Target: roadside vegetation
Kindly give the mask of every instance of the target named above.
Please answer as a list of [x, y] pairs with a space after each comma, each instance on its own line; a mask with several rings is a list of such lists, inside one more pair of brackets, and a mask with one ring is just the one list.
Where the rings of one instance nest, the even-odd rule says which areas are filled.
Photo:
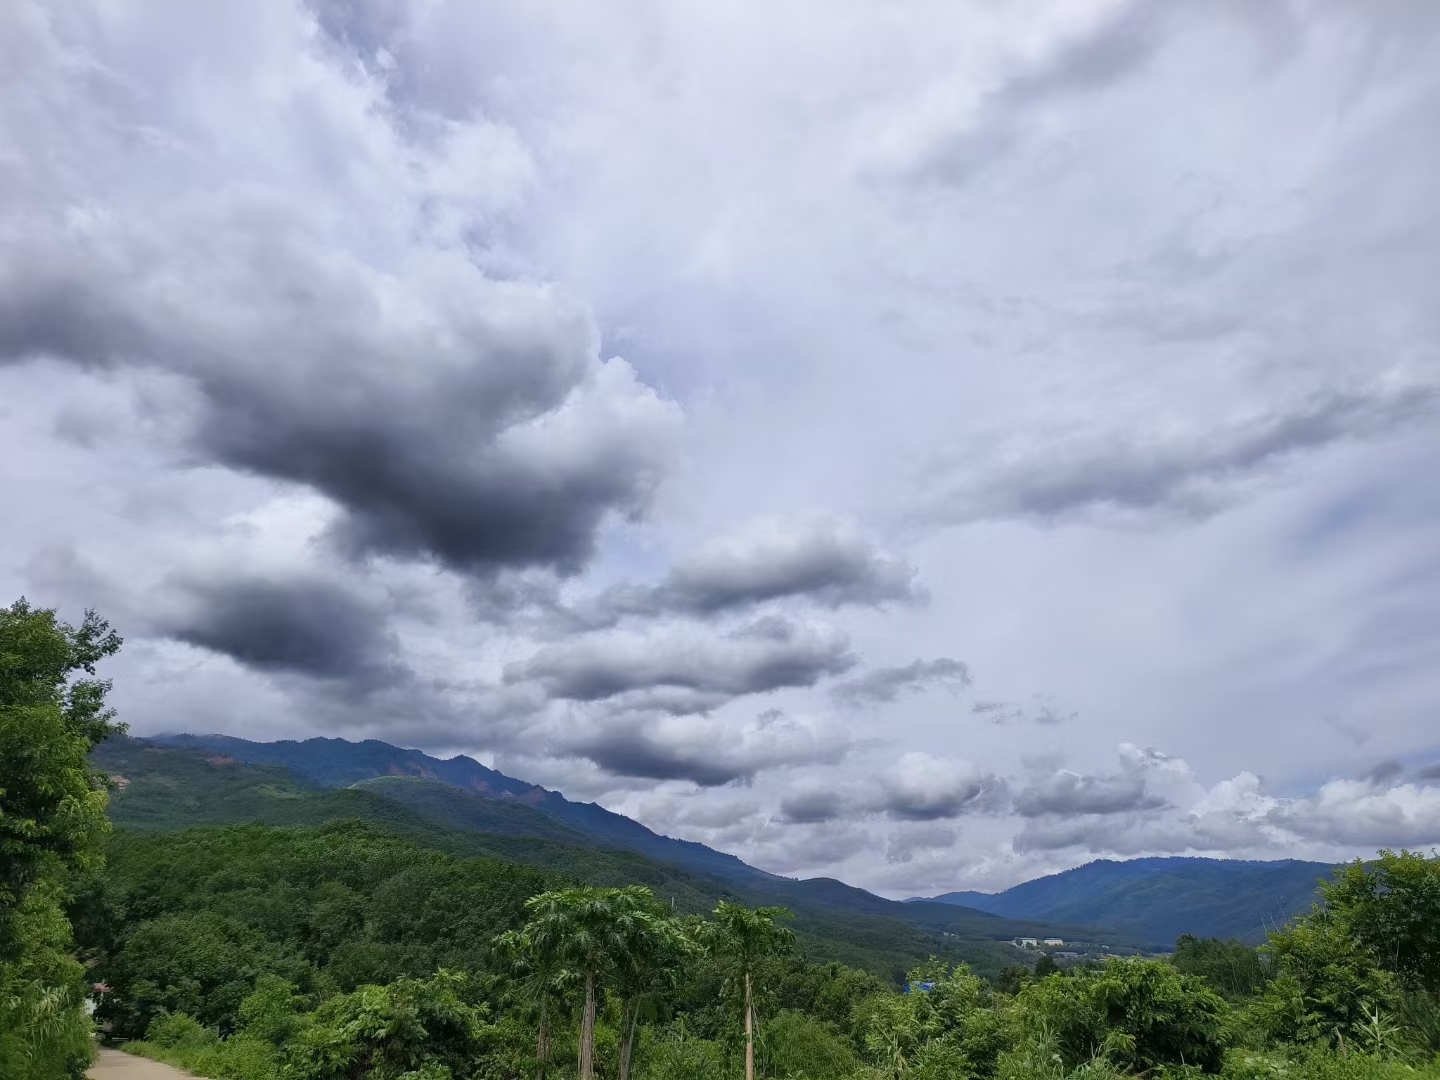
[[83, 1006], [88, 992], [98, 1001], [94, 1023], [128, 1049], [221, 1080], [754, 1080], [1089, 1080], [1221, 1076], [1233, 1080], [1440, 1080], [1440, 858], [1401, 850], [1339, 868], [1314, 909], [1272, 933], [1262, 947], [1182, 936], [1172, 955], [1060, 966], [1050, 956], [987, 979], [943, 959], [916, 966], [901, 986], [867, 971], [807, 960], [785, 909], [721, 902], [703, 917], [640, 884], [605, 888], [507, 859], [440, 850], [377, 822], [209, 827], [174, 833], [107, 831], [105, 780], [87, 765], [87, 751], [117, 728], [104, 705], [106, 685], [93, 677], [94, 665], [120, 642], [93, 614], [78, 629], [22, 602], [0, 612], [0, 1079], [79, 1078], [89, 1060], [92, 1023]]

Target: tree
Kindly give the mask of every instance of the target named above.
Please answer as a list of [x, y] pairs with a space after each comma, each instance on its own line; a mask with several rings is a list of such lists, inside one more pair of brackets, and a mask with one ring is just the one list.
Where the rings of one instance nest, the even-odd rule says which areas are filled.
[[629, 1080], [637, 1024], [641, 1010], [675, 989], [680, 979], [684, 961], [694, 954], [696, 946], [678, 921], [666, 915], [657, 903], [647, 918], [633, 920], [628, 924], [630, 936], [616, 966], [613, 979], [622, 1001], [618, 1080]]
[[584, 990], [579, 1051], [579, 1080], [594, 1080], [594, 1037], [598, 992], [605, 978], [616, 973], [637, 941], [649, 932], [646, 925], [661, 917], [659, 905], [649, 889], [639, 885], [616, 889], [585, 886], [547, 891], [525, 902], [529, 917], [524, 932], [542, 964], [574, 968], [583, 981]]
[[562, 1006], [567, 998], [573, 981], [572, 972], [562, 966], [559, 951], [540, 949], [527, 930], [514, 930], [501, 935], [495, 941], [496, 951], [501, 961], [506, 979], [505, 998], [509, 1003], [534, 1016], [536, 1024], [536, 1079], [543, 1080], [550, 1058], [550, 1013]]
[[1399, 988], [1394, 975], [1381, 967], [1374, 956], [1351, 932], [1338, 913], [1318, 905], [1311, 913], [1293, 920], [1284, 930], [1272, 932], [1264, 949], [1272, 959], [1277, 975], [1267, 986], [1256, 1013], [1271, 1035], [1278, 1039], [1302, 1043], [1327, 1042], [1341, 1046], [1360, 1040], [1372, 1010], [1394, 1011], [1399, 1002]]
[[97, 841], [106, 829], [106, 779], [88, 764], [87, 753], [106, 737], [122, 730], [104, 704], [110, 683], [93, 678], [71, 679], [77, 670], [93, 677], [97, 661], [118, 651], [122, 640], [91, 610], [78, 629], [60, 621], [53, 610], [32, 608], [23, 598], [7, 609], [0, 609], [0, 920], [0, 959], [13, 947], [8, 921], [32, 885], [45, 873], [78, 866], [93, 856]]
[[1265, 982], [1265, 972], [1256, 949], [1235, 940], [1223, 941], [1217, 938], [1201, 939], [1186, 933], [1178, 938], [1170, 962], [1182, 973], [1203, 977], [1216, 989], [1228, 998], [1237, 999], [1250, 997], [1261, 989]]
[[427, 980], [401, 979], [386, 986], [364, 986], [350, 994], [333, 998], [321, 1005], [288, 1045], [286, 1075], [296, 1080], [348, 1080], [361, 1076], [377, 1080], [403, 1080], [407, 1077], [447, 1077], [467, 1069], [482, 1048], [483, 1012], [465, 1002], [465, 977], [442, 969]]
[[1322, 899], [1330, 917], [1367, 949], [1381, 967], [1396, 974], [1408, 988], [1440, 992], [1440, 856], [1384, 850], [1370, 864], [1357, 860], [1337, 870], [1334, 882], [1321, 882]]
[[90, 1057], [90, 1024], [83, 1011], [84, 969], [71, 955], [74, 934], [62, 908], [71, 875], [98, 865], [98, 845], [106, 828], [107, 780], [87, 763], [87, 753], [109, 734], [122, 730], [104, 704], [109, 683], [95, 678], [95, 663], [119, 650], [120, 638], [92, 611], [77, 629], [59, 620], [53, 610], [33, 608], [23, 599], [0, 611], [0, 1072], [7, 1080], [82, 1075]]
[[743, 982], [743, 999], [745, 1042], [746, 1080], [754, 1080], [754, 976], [757, 964], [765, 958], [790, 953], [795, 947], [794, 931], [777, 923], [776, 919], [792, 917], [792, 913], [784, 907], [764, 907], [752, 909], [727, 901], [720, 901], [706, 930], [710, 945], [716, 955], [727, 958], [735, 965]]
[[1066, 1068], [1074, 1068], [1098, 1055], [1109, 1057], [1123, 1067], [1139, 1072], [1170, 1064], [1190, 1064], [1212, 1072], [1219, 1069], [1225, 1046], [1227, 1003], [1200, 979], [1180, 973], [1163, 960], [1111, 959], [1102, 969], [1040, 979], [1025, 986], [1015, 1001], [1022, 1031], [1048, 1033]]

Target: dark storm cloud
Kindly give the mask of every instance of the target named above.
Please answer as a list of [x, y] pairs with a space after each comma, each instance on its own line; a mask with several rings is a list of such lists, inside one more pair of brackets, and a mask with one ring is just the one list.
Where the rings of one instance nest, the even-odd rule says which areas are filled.
[[600, 701], [632, 692], [664, 687], [731, 697], [791, 687], [809, 687], [824, 677], [848, 671], [856, 662], [844, 636], [801, 628], [779, 618], [766, 618], [727, 635], [694, 637], [667, 635], [656, 638], [614, 635], [598, 636], [543, 648], [527, 660], [507, 666], [503, 677], [508, 684], [537, 682], [552, 698], [577, 701]]
[[1068, 772], [1060, 772], [1015, 794], [1013, 803], [1015, 811], [1026, 818], [1045, 815], [1110, 814], [1165, 807], [1165, 799], [1147, 792], [1143, 775], [1086, 776]]
[[679, 614], [704, 617], [777, 599], [798, 598], [832, 609], [848, 605], [878, 606], [890, 602], [913, 602], [919, 599], [913, 566], [888, 555], [841, 520], [829, 519], [771, 519], [754, 522], [734, 535], [712, 543], [677, 564], [660, 585], [620, 585], [604, 592], [582, 616], [599, 625], [609, 625], [626, 615]]
[[574, 572], [590, 558], [597, 530], [609, 514], [640, 514], [665, 467], [677, 411], [639, 383], [624, 362], [599, 363], [595, 333], [584, 313], [539, 288], [488, 280], [463, 259], [437, 252], [401, 274], [366, 265], [309, 231], [303, 215], [236, 197], [213, 211], [202, 227], [155, 217], [142, 237], [117, 223], [94, 245], [68, 240], [63, 223], [40, 212], [0, 265], [0, 363], [46, 358], [94, 369], [147, 368], [179, 376], [194, 394], [186, 437], [198, 458], [242, 472], [310, 486], [344, 508], [332, 536], [349, 554], [431, 558], [466, 572], [532, 565]]
[[1440, 780], [1440, 763], [1436, 763], [1420, 768], [1415, 774], [1418, 779], [1425, 780]]
[[603, 739], [582, 744], [576, 748], [602, 769], [613, 774], [659, 780], [689, 780], [703, 787], [719, 786], [744, 778], [752, 777], [758, 766], [753, 763], [728, 760], [704, 746], [685, 748], [662, 743], [641, 731], [635, 730], [613, 734]]
[[843, 733], [788, 718], [774, 710], [760, 715], [755, 723], [742, 726], [638, 719], [598, 724], [596, 729], [566, 745], [569, 752], [586, 757], [602, 769], [614, 775], [662, 780], [688, 780], [706, 788], [740, 781], [749, 782], [761, 771], [780, 767], [822, 763], [835, 764], [849, 752], [849, 740]]
[[780, 815], [783, 822], [795, 824], [812, 824], [834, 820], [848, 815], [850, 804], [835, 790], [812, 790], [797, 793], [783, 799], [780, 804]]
[[175, 612], [161, 619], [155, 629], [162, 635], [230, 657], [244, 665], [266, 673], [296, 674], [366, 685], [381, 684], [405, 677], [406, 671], [396, 658], [397, 642], [387, 629], [385, 610], [332, 583], [315, 580], [279, 580], [260, 578], [222, 578], [211, 580], [190, 579], [176, 584]]
[[902, 694], [917, 692], [932, 686], [943, 686], [954, 692], [970, 685], [971, 678], [967, 665], [956, 659], [942, 657], [931, 660], [918, 659], [907, 665], [875, 669], [860, 676], [837, 684], [833, 692], [837, 698], [854, 704], [895, 702]]
[[1275, 413], [1242, 426], [1219, 429], [1193, 438], [1148, 444], [1112, 442], [1101, 445], [1068, 444], [1014, 454], [985, 473], [971, 469], [964, 484], [934, 497], [929, 513], [936, 518], [957, 521], [1014, 518], [1053, 519], [1094, 510], [1137, 512], [1164, 510], [1204, 516], [1228, 504], [1231, 486], [1299, 454], [1348, 440], [1379, 436], [1435, 414], [1437, 392], [1426, 385], [1395, 392], [1360, 393], [1334, 392], [1316, 396], [1286, 412]]

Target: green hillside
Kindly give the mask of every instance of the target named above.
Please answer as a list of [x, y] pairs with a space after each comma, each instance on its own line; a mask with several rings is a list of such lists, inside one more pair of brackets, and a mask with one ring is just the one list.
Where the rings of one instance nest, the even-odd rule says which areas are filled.
[[1309, 909], [1318, 896], [1318, 884], [1331, 876], [1330, 864], [1293, 860], [1253, 861], [1171, 857], [1118, 861], [1100, 860], [1063, 872], [1026, 882], [998, 894], [959, 892], [933, 898], [937, 902], [985, 911], [1009, 918], [1076, 923], [1109, 929], [1118, 936], [1154, 948], [1168, 948], [1181, 934], [1235, 939], [1254, 944], [1263, 940], [1268, 930]]
[[979, 972], [993, 974], [1017, 959], [1009, 938], [1057, 933], [1083, 938], [1086, 932], [1030, 920], [1013, 920], [943, 904], [900, 904], [832, 880], [797, 881], [760, 873], [725, 881], [598, 842], [544, 810], [416, 776], [375, 776], [343, 789], [323, 788], [279, 766], [249, 764], [202, 750], [155, 746], [139, 739], [119, 738], [101, 744], [92, 760], [117, 780], [110, 815], [124, 831], [173, 831], [244, 823], [310, 827], [345, 821], [371, 825], [419, 846], [457, 856], [498, 858], [588, 884], [608, 886], [645, 885], [680, 912], [708, 912], [720, 897], [730, 897], [752, 904], [783, 904], [796, 912], [795, 928], [808, 957], [817, 962], [837, 961], [893, 979], [932, 953], [968, 962]]

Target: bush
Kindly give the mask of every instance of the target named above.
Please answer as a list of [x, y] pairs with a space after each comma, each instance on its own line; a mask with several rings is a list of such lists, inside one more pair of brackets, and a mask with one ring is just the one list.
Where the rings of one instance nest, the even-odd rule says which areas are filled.
[[146, 1041], [162, 1049], [197, 1049], [208, 1046], [218, 1041], [218, 1035], [211, 1029], [206, 1028], [194, 1018], [184, 1013], [161, 1013], [150, 1023], [146, 1033]]
[[1121, 959], [1109, 961], [1103, 969], [1044, 979], [1027, 985], [1015, 1001], [1020, 1030], [1029, 1034], [1031, 1044], [1050, 1040], [1061, 1064], [1071, 1069], [1101, 1056], [1135, 1072], [1167, 1065], [1195, 1065], [1212, 1072], [1220, 1068], [1227, 1042], [1228, 1006], [1204, 981], [1180, 973], [1164, 961]]
[[726, 1057], [720, 1045], [713, 1041], [687, 1034], [682, 1023], [665, 1028], [645, 1039], [639, 1059], [638, 1080], [719, 1080], [726, 1075]]
[[856, 1067], [855, 1055], [848, 1044], [837, 1036], [821, 1021], [796, 1011], [783, 1011], [762, 1025], [757, 1045], [758, 1057], [770, 1075], [781, 1077], [803, 1076], [811, 1080], [841, 1080], [850, 1076]]
[[1374, 1008], [1391, 1014], [1401, 1002], [1396, 977], [1379, 967], [1375, 960], [1328, 911], [1318, 910], [1282, 931], [1272, 934], [1266, 949], [1274, 959], [1279, 974], [1271, 981], [1256, 1008], [1256, 1015], [1273, 1040], [1306, 1044], [1361, 1045], [1366, 1022]]
[[465, 982], [462, 976], [442, 971], [427, 980], [402, 979], [388, 986], [367, 986], [324, 1003], [287, 1045], [287, 1075], [295, 1080], [343, 1080], [359, 1074], [378, 1080], [395, 1080], [409, 1073], [459, 1068], [482, 1051], [482, 1014], [460, 996]]

